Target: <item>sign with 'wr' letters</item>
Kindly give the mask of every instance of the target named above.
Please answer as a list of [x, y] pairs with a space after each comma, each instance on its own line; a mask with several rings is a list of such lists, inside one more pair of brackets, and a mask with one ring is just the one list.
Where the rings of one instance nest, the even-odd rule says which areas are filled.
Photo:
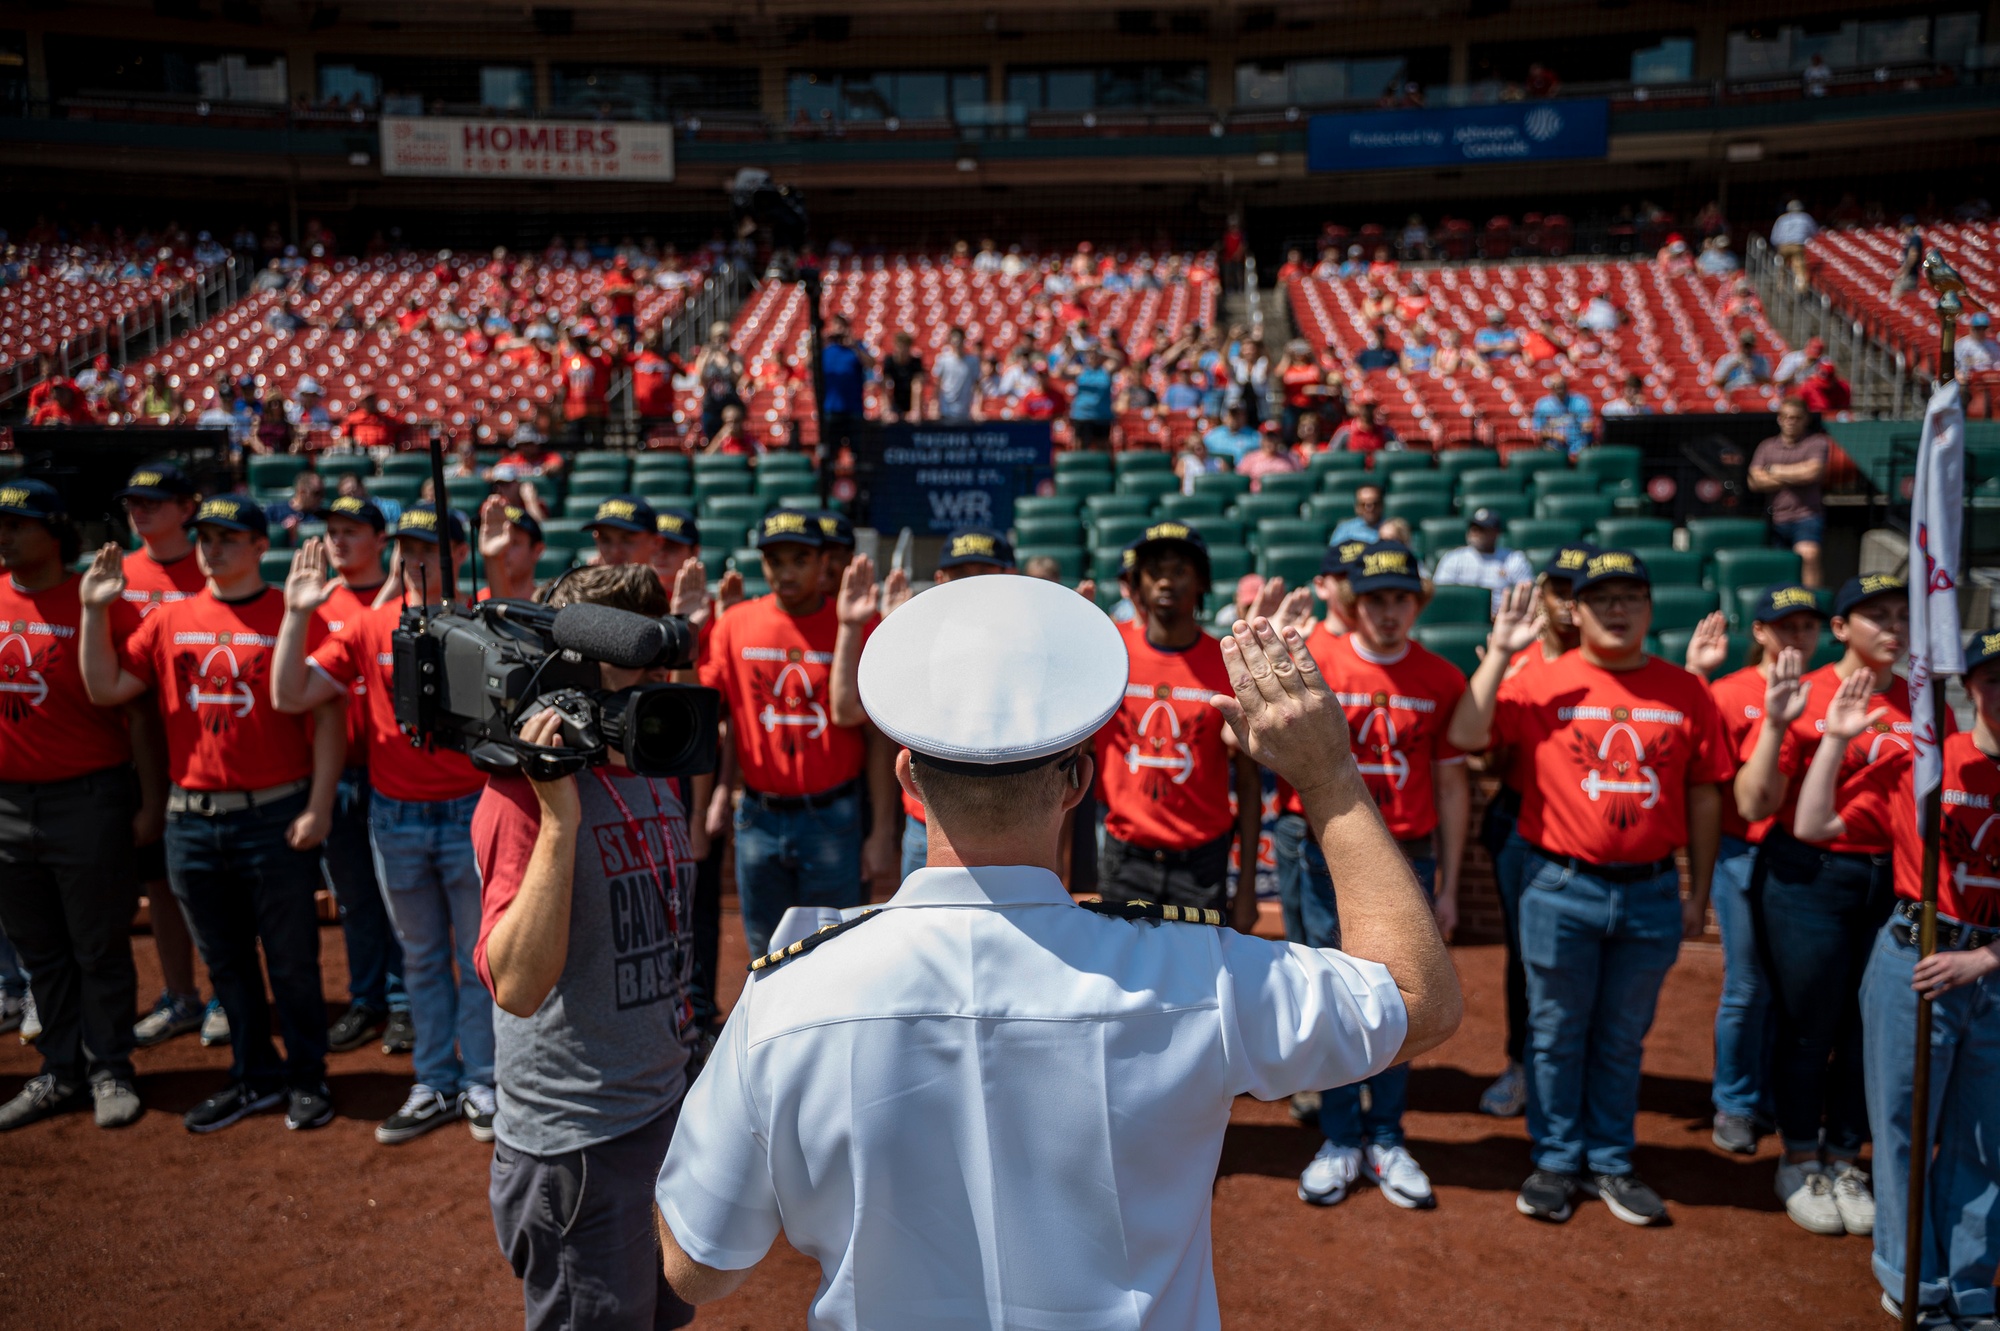
[[865, 522], [886, 532], [908, 527], [921, 534], [942, 534], [966, 525], [1004, 529], [1013, 524], [1015, 498], [1034, 494], [1050, 480], [1052, 440], [1048, 422], [1016, 421], [892, 425], [864, 431], [856, 439], [857, 484], [866, 499]]

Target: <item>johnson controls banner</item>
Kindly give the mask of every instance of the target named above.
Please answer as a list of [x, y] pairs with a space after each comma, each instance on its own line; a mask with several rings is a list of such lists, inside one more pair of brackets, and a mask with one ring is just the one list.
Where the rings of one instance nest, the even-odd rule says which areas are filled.
[[672, 128], [669, 124], [622, 122], [572, 122], [384, 116], [381, 120], [381, 162], [384, 175], [468, 177], [575, 181], [590, 180], [673, 181], [674, 175]]
[[1472, 165], [1605, 157], [1608, 145], [1608, 101], [1578, 99], [1469, 107], [1316, 115], [1309, 121], [1308, 170], [1329, 172]]

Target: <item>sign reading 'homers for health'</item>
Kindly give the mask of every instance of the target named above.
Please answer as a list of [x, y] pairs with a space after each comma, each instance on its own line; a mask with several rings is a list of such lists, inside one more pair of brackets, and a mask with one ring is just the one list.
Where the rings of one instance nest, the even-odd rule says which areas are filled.
[[1349, 171], [1600, 158], [1608, 151], [1609, 103], [1599, 98], [1455, 108], [1421, 109], [1312, 116], [1308, 129], [1308, 169], [1314, 171]]

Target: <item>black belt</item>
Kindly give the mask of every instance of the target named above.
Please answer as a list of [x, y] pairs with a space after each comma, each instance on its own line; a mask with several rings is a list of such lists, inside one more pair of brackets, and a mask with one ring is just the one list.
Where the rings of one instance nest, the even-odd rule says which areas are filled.
[[1212, 855], [1219, 843], [1226, 850], [1228, 842], [1234, 833], [1228, 833], [1208, 843], [1185, 849], [1152, 848], [1125, 841], [1107, 833], [1107, 839], [1117, 842], [1124, 854], [1131, 858], [1165, 867], [1180, 868], [1195, 864], [1199, 858]]
[[1645, 864], [1623, 864], [1605, 865], [1597, 864], [1572, 856], [1555, 854], [1531, 843], [1531, 848], [1545, 859], [1575, 872], [1587, 874], [1615, 883], [1631, 883], [1649, 880], [1676, 868], [1676, 860], [1670, 856]]
[[[1936, 918], [1936, 947], [1938, 951], [1973, 951], [1987, 947], [2000, 940], [2000, 929], [1969, 926], [1940, 914]], [[1895, 912], [1898, 918], [1891, 921], [1892, 936], [1902, 945], [1918, 947], [1917, 931], [1921, 915], [1920, 903], [1905, 899], [1898, 901]]]
[[859, 792], [861, 778], [857, 777], [829, 790], [812, 794], [793, 796], [768, 795], [745, 787], [743, 793], [744, 800], [770, 812], [795, 812], [818, 808]]

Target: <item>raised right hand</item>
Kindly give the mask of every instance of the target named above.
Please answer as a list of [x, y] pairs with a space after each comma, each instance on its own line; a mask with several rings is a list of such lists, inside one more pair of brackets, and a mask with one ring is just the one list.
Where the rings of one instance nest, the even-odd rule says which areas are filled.
[[882, 613], [885, 617], [908, 601], [913, 594], [908, 575], [902, 568], [896, 567], [891, 569], [884, 581], [882, 593]]
[[1345, 711], [1330, 690], [1296, 629], [1278, 630], [1261, 617], [1252, 624], [1239, 620], [1221, 645], [1235, 696], [1216, 694], [1210, 699], [1234, 731], [1242, 751], [1304, 793], [1355, 774]]
[[1801, 679], [1803, 656], [1796, 648], [1782, 649], [1773, 664], [1767, 684], [1764, 707], [1766, 724], [1781, 727], [1788, 726], [1802, 715], [1808, 701], [1812, 684]]
[[89, 570], [85, 572], [79, 587], [80, 600], [85, 607], [106, 608], [119, 599], [126, 587], [126, 580], [122, 570], [123, 552], [115, 543], [106, 543], [97, 553]]
[[327, 577], [327, 554], [324, 538], [316, 536], [308, 539], [294, 554], [284, 586], [284, 601], [286, 610], [308, 612], [318, 609], [332, 593], [334, 585]]
[[1498, 652], [1508, 658], [1535, 642], [1542, 631], [1546, 618], [1536, 607], [1536, 589], [1533, 583], [1518, 583], [1506, 589], [1487, 641], [1488, 652]]
[[867, 554], [859, 554], [852, 559], [843, 573], [836, 600], [837, 622], [844, 627], [862, 628], [881, 611], [882, 593], [876, 581], [874, 562]]
[[704, 563], [697, 558], [686, 561], [676, 572], [670, 599], [670, 613], [694, 621], [703, 615], [707, 607], [706, 572]]
[[1887, 715], [1887, 707], [1870, 708], [1869, 703], [1874, 692], [1875, 679], [1871, 670], [1857, 670], [1844, 681], [1830, 700], [1824, 723], [1826, 738], [1843, 741], [1852, 740]]
[[482, 502], [479, 512], [478, 548], [482, 559], [490, 563], [500, 559], [506, 554], [510, 541], [510, 534], [505, 514], [506, 504], [499, 494], [490, 495]]

